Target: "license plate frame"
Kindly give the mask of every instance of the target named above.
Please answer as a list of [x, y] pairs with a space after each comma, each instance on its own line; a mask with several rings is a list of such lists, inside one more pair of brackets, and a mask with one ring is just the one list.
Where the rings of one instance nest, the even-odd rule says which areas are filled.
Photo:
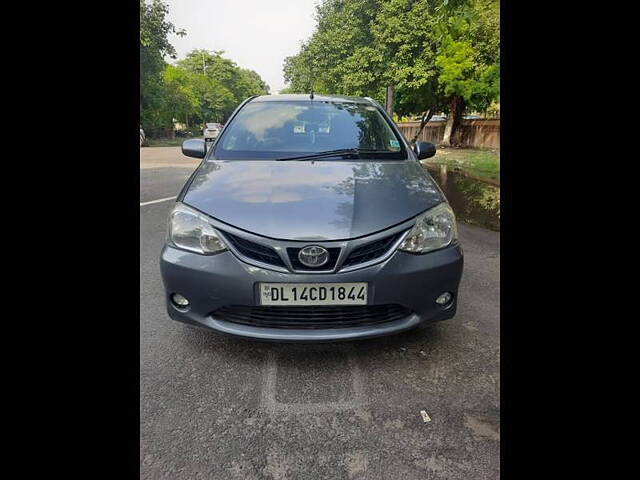
[[261, 306], [336, 306], [367, 305], [369, 298], [369, 286], [367, 282], [295, 283], [282, 283], [260, 282], [257, 289], [258, 293], [257, 304]]

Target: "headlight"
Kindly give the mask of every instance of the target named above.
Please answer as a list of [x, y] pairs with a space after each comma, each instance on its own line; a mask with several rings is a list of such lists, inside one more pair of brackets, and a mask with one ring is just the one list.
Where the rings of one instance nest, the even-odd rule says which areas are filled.
[[186, 250], [201, 254], [208, 255], [220, 252], [226, 249], [226, 246], [215, 230], [209, 223], [206, 217], [193, 209], [181, 203], [177, 203], [171, 213], [169, 218], [168, 235], [169, 240], [177, 247]]
[[445, 247], [457, 238], [457, 229], [455, 216], [450, 206], [446, 203], [442, 203], [417, 217], [415, 225], [398, 249], [413, 253], [424, 253]]

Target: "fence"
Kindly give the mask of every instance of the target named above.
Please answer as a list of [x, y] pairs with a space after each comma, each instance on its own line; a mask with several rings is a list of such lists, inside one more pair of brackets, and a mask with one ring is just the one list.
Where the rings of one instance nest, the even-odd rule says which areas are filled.
[[[500, 119], [493, 119], [491, 120], [463, 120], [459, 128], [458, 137], [460, 142], [460, 146], [470, 148], [485, 148], [500, 149]], [[418, 140], [431, 142], [438, 145], [443, 139], [446, 121], [429, 121], [423, 130]], [[406, 122], [398, 123], [397, 126], [407, 140], [411, 140], [420, 128], [420, 121], [417, 122]]]

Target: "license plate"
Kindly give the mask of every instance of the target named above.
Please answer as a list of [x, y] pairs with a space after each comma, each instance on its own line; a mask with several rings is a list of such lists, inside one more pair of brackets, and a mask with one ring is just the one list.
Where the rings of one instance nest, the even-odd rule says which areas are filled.
[[355, 282], [353, 283], [259, 283], [259, 305], [281, 306], [285, 305], [289, 306], [330, 305], [367, 305], [367, 282]]

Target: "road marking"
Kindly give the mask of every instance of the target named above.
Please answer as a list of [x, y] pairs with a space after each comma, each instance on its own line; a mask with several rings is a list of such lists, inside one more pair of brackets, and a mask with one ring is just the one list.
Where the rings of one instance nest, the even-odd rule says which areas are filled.
[[169, 197], [155, 200], [146, 202], [142, 202], [140, 203], [140, 207], [152, 204], [160, 203], [163, 202], [176, 199], [178, 197], [174, 196], [173, 197]]
[[264, 360], [262, 375], [261, 407], [270, 414], [284, 413], [289, 414], [314, 414], [326, 412], [335, 412], [349, 410], [357, 410], [367, 405], [367, 399], [364, 384], [364, 376], [358, 367], [352, 345], [336, 346], [336, 350], [345, 353], [351, 376], [353, 395], [349, 400], [334, 401], [313, 403], [282, 403], [276, 400], [277, 366], [277, 353], [273, 350], [267, 351]]

